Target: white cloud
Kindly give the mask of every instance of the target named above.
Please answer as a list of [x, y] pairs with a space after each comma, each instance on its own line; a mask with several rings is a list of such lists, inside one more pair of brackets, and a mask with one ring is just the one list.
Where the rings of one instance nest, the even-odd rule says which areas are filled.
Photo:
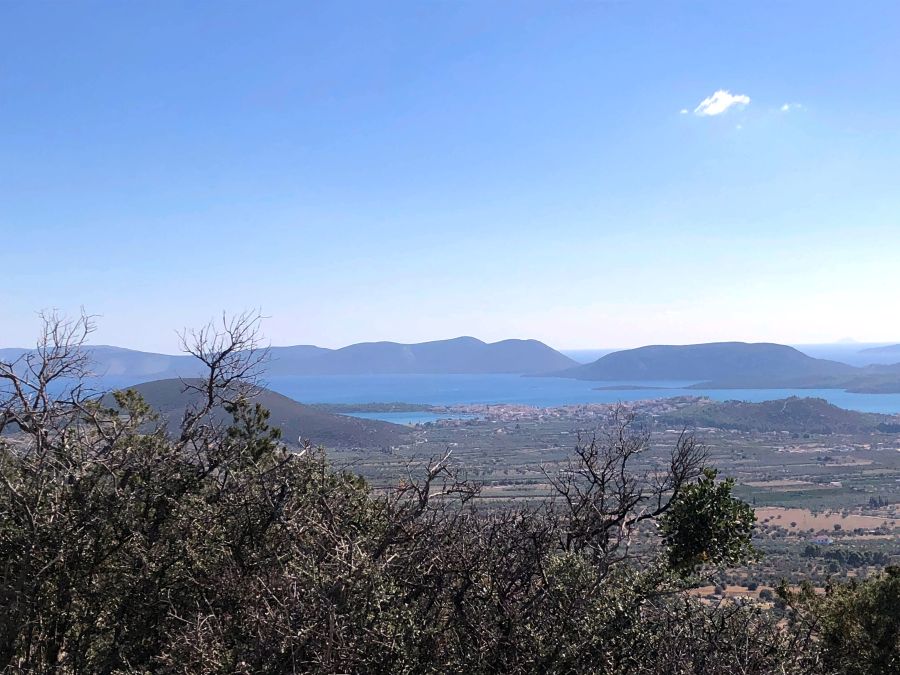
[[802, 104], [798, 103], [785, 103], [780, 107], [781, 112], [788, 112], [792, 110], [797, 110], [803, 108]]
[[748, 105], [751, 100], [749, 96], [741, 94], [734, 95], [726, 90], [719, 90], [705, 99], [695, 108], [694, 113], [701, 116], [713, 116], [721, 114], [725, 112], [730, 108], [737, 105]]
[[689, 110], [685, 108], [680, 110], [680, 114], [685, 115], [683, 114], [688, 114]]

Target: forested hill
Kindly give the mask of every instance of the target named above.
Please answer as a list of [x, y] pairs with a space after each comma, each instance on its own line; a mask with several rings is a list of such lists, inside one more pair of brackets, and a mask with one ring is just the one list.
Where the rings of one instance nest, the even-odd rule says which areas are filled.
[[[406, 427], [385, 422], [329, 413], [311, 406], [305, 405], [267, 389], [262, 389], [254, 400], [270, 411], [269, 425], [281, 429], [283, 439], [288, 443], [296, 445], [301, 438], [315, 444], [335, 448], [374, 448], [387, 447], [403, 443], [409, 431]], [[154, 410], [158, 411], [172, 430], [178, 429], [187, 406], [196, 400], [196, 394], [185, 390], [184, 383], [177, 378], [143, 383], [133, 387]], [[224, 410], [218, 410], [213, 414], [218, 421], [226, 421], [230, 418]], [[107, 395], [105, 404], [114, 405], [112, 397]]]
[[607, 381], [685, 381], [747, 386], [766, 386], [770, 383], [791, 380], [815, 380], [819, 382], [835, 382], [857, 375], [862, 370], [839, 362], [812, 358], [791, 347], [769, 343], [724, 342], [681, 346], [663, 345], [643, 347], [611, 353], [592, 363], [570, 369], [558, 374], [564, 377], [588, 380]]
[[868, 433], [874, 431], [893, 433], [900, 431], [897, 417], [857, 412], [843, 409], [833, 405], [822, 399], [792, 397], [785, 399], [754, 403], [738, 401], [714, 402], [705, 400], [655, 418], [657, 424], [670, 428], [689, 428], [704, 427], [747, 432], [779, 432], [823, 434]]

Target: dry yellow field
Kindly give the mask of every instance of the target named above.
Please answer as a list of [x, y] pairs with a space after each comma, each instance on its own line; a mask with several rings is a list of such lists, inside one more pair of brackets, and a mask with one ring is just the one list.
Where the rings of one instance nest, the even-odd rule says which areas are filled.
[[813, 514], [810, 510], [798, 508], [764, 507], [756, 509], [756, 520], [761, 523], [768, 519], [769, 524], [777, 525], [792, 531], [802, 531], [812, 528], [816, 530], [832, 530], [835, 524], [840, 524], [842, 530], [852, 530], [857, 528], [872, 529], [889, 525], [889, 519], [881, 517], [850, 514], [844, 517], [840, 512], [826, 512]]

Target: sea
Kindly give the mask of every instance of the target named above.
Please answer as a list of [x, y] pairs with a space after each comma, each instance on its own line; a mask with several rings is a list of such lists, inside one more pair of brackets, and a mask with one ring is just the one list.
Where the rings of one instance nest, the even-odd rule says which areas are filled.
[[[540, 407], [551, 407], [589, 403], [611, 403], [684, 396], [705, 396], [717, 401], [736, 400], [754, 402], [786, 398], [792, 396], [822, 398], [839, 407], [864, 412], [900, 414], [900, 394], [858, 394], [836, 389], [688, 389], [692, 382], [592, 382], [562, 378], [509, 375], [347, 375], [343, 376], [314, 376], [270, 377], [264, 384], [275, 391], [303, 403], [352, 403], [397, 402], [442, 406], [468, 404], [519, 404]], [[449, 416], [425, 411], [410, 412], [355, 413], [359, 416], [405, 424], [426, 422]]]

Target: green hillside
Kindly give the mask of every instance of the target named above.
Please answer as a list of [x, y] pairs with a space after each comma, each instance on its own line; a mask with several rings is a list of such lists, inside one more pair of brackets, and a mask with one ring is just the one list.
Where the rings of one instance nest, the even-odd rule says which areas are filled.
[[[270, 411], [270, 425], [281, 429], [284, 441], [297, 445], [301, 439], [332, 448], [381, 448], [402, 444], [409, 432], [405, 427], [381, 421], [363, 419], [330, 413], [298, 402], [268, 389], [262, 389], [255, 400]], [[195, 393], [185, 392], [182, 380], [169, 379], [149, 382], [131, 387], [141, 394], [150, 406], [159, 412], [172, 430], [178, 428], [187, 406], [197, 399]], [[213, 413], [216, 421], [225, 422], [229, 418], [223, 409]], [[113, 399], [107, 396], [106, 401], [110, 405]]]

